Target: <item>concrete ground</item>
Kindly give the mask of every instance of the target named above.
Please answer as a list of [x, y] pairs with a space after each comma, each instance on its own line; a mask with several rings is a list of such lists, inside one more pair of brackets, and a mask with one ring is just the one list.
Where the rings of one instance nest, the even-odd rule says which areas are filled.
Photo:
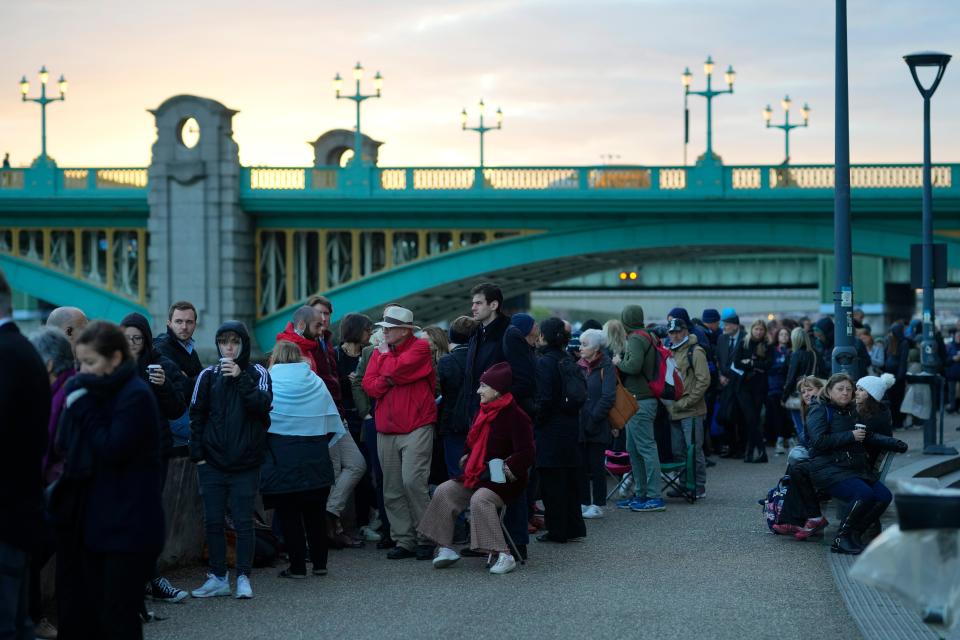
[[[531, 542], [529, 564], [505, 577], [488, 575], [481, 559], [465, 558], [451, 568], [435, 571], [427, 561], [390, 561], [370, 543], [362, 550], [331, 551], [328, 576], [292, 581], [275, 577], [281, 567], [255, 570], [252, 579], [255, 598], [246, 602], [227, 598], [187, 601], [178, 605], [154, 604], [152, 609], [168, 619], [146, 625], [146, 639], [325, 638], [593, 638], [781, 638], [786, 637], [861, 638], [830, 574], [826, 542], [798, 542], [769, 534], [757, 502], [786, 469], [783, 456], [771, 456], [771, 464], [748, 464], [723, 459], [708, 471], [707, 498], [693, 505], [670, 499], [665, 513], [640, 514], [608, 507], [605, 518], [587, 521], [588, 535], [585, 541], [560, 545]], [[189, 590], [202, 583], [204, 568], [183, 570], [170, 576], [175, 585]]]

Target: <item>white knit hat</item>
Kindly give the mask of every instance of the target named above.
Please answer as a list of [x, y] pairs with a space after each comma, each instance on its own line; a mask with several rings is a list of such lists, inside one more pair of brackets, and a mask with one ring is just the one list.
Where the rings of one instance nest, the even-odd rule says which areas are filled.
[[881, 402], [887, 390], [893, 386], [896, 381], [895, 376], [889, 373], [885, 373], [880, 376], [868, 376], [860, 378], [856, 384], [857, 388], [861, 388], [869, 393], [876, 401]]

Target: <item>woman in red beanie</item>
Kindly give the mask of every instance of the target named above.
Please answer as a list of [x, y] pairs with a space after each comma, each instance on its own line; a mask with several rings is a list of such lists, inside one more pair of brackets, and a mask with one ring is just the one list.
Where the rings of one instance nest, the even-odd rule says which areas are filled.
[[[455, 522], [460, 513], [470, 506], [471, 548], [488, 552], [497, 559], [489, 571], [494, 574], [505, 574], [515, 569], [516, 563], [503, 536], [497, 511], [522, 495], [528, 480], [528, 470], [534, 462], [534, 447], [531, 420], [515, 402], [511, 393], [512, 373], [509, 364], [502, 362], [492, 366], [481, 376], [479, 389], [480, 409], [467, 437], [464, 455], [460, 462], [464, 475], [444, 482], [437, 488], [419, 525], [419, 532], [436, 542], [439, 548], [433, 563], [434, 568], [446, 568], [461, 558], [452, 547]], [[503, 478], [498, 472], [502, 463]]]

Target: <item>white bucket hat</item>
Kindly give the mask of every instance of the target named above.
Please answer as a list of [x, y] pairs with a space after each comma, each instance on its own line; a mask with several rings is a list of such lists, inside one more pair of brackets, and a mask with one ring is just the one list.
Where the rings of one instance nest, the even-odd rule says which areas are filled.
[[386, 328], [407, 328], [418, 331], [422, 328], [413, 323], [413, 312], [408, 309], [398, 306], [390, 306], [385, 309], [384, 314], [383, 321], [375, 323], [378, 326]]

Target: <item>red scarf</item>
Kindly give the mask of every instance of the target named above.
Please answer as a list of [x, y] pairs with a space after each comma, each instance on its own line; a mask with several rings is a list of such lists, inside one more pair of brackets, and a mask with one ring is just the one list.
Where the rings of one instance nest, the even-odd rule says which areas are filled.
[[511, 393], [507, 393], [492, 401], [481, 405], [476, 418], [467, 437], [467, 445], [470, 449], [470, 453], [464, 469], [464, 486], [468, 488], [474, 488], [478, 486], [487, 464], [486, 455], [491, 423], [495, 419], [502, 409], [513, 402], [513, 397]]

